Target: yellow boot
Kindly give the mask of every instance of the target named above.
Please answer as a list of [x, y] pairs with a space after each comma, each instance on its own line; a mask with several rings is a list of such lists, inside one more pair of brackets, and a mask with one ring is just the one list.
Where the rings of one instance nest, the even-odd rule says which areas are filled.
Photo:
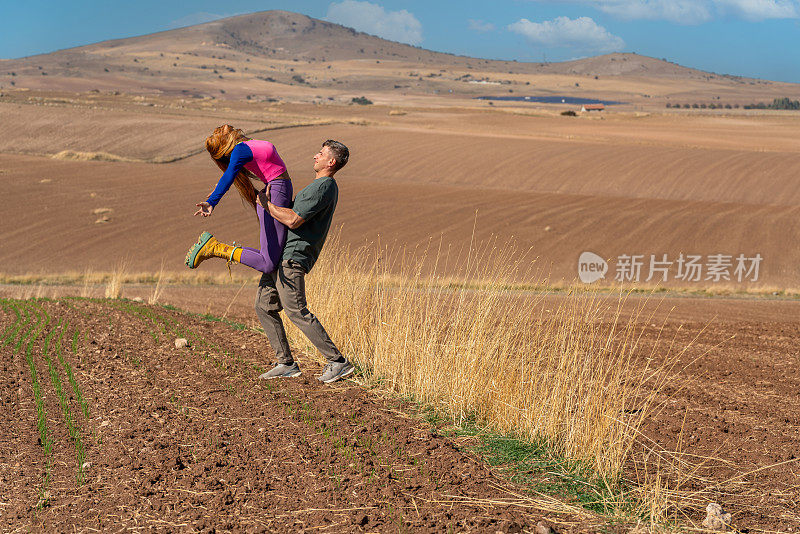
[[241, 259], [242, 247], [238, 246], [229, 245], [219, 242], [211, 233], [204, 231], [199, 237], [198, 242], [191, 247], [187, 253], [185, 260], [186, 265], [190, 268], [197, 268], [202, 261], [212, 257], [218, 257], [226, 260], [230, 263], [239, 263]]

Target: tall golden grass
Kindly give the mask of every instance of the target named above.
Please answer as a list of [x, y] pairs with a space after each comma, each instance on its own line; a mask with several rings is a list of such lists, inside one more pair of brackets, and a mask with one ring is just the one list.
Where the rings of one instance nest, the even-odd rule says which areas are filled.
[[[506, 289], [523, 276], [524, 255], [511, 253], [507, 244], [489, 243], [469, 249], [459, 282], [445, 276], [452, 259], [438, 246], [403, 252], [377, 246], [351, 250], [335, 241], [330, 243], [307, 280], [308, 304], [346, 356], [356, 362], [369, 377], [379, 378], [391, 390], [448, 411], [457, 423], [471, 417], [499, 432], [511, 432], [532, 440], [546, 440], [559, 454], [592, 467], [597, 474], [611, 482], [618, 480], [635, 442], [640, 425], [649, 412], [656, 395], [670, 375], [671, 358], [633, 357], [639, 340], [638, 311], [622, 320], [624, 294], [609, 299], [583, 290], [562, 292], [563, 298], [549, 298], [546, 292], [519, 294]], [[291, 343], [313, 354], [314, 349], [295, 326], [286, 324]], [[509, 257], [523, 258], [512, 264]]]
[[163, 290], [164, 268], [165, 264], [165, 260], [163, 258], [162, 260], [156, 284], [152, 293], [148, 298], [148, 304], [154, 305], [158, 303], [160, 297]]
[[109, 298], [114, 299], [122, 297], [122, 288], [125, 279], [127, 267], [127, 261], [124, 260], [119, 262], [107, 281], [105, 288], [105, 298]]
[[[215, 272], [198, 270], [168, 271], [133, 271], [126, 267], [120, 280], [122, 284], [158, 285], [161, 292], [164, 287], [179, 286], [230, 286], [239, 287], [244, 283], [255, 283], [261, 275], [249, 269], [234, 270], [232, 276], [227, 270]], [[656, 284], [641, 283], [626, 289], [632, 293], [643, 294], [709, 296], [769, 297], [800, 298], [800, 288], [775, 286], [737, 287], [733, 285], [717, 284], [699, 287], [683, 286], [660, 286]], [[105, 285], [115, 276], [121, 276], [113, 271], [96, 271], [89, 269], [84, 271], [46, 272], [13, 274], [0, 272], [0, 284], [11, 285], [42, 285], [49, 286], [60, 285], [69, 286], [82, 285], [88, 288], [94, 285]], [[503, 288], [514, 292], [537, 291], [550, 291], [562, 294], [587, 293], [595, 295], [601, 294], [619, 294], [619, 286], [595, 283], [591, 286], [578, 286], [562, 280], [553, 281], [534, 276], [529, 282], [513, 281], [506, 281]], [[437, 277], [436, 283], [457, 286], [467, 284], [474, 288], [480, 281], [465, 281], [463, 274]]]

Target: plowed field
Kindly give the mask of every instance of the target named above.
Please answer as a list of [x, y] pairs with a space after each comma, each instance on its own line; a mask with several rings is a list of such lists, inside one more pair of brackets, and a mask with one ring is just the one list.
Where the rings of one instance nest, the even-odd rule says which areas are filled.
[[[127, 530], [140, 528], [239, 531], [463, 531], [516, 532], [532, 529], [545, 513], [513, 486], [496, 478], [480, 461], [420, 419], [408, 417], [408, 404], [380, 397], [350, 381], [327, 387], [313, 377], [319, 366], [304, 359], [302, 378], [261, 383], [256, 377], [271, 358], [263, 336], [223, 324], [126, 301], [64, 301], [2, 301], [3, 344], [0, 357], [6, 379], [0, 383], [0, 416], [5, 423], [0, 431], [0, 522], [7, 531]], [[593, 531], [590, 521], [564, 523], [563, 530]], [[175, 349], [175, 336], [187, 337], [189, 347]]]

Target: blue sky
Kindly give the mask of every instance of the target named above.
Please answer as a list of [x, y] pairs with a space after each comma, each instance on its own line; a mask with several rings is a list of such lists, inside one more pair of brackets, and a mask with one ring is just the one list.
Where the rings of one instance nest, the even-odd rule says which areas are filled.
[[15, 58], [109, 39], [145, 34], [237, 14], [274, 9], [284, 9], [351, 26], [362, 31], [440, 51], [485, 58], [527, 61], [559, 61], [615, 51], [639, 53], [710, 71], [800, 83], [800, 0], [495, 0], [488, 9], [486, 1], [469, 0], [457, 2], [410, 0], [325, 0], [264, 1], [242, 0], [181, 2], [169, 0], [138, 0], [134, 2], [114, 2], [87, 0], [73, 2], [32, 0], [25, 2], [4, 2], [0, 31], [0, 58]]

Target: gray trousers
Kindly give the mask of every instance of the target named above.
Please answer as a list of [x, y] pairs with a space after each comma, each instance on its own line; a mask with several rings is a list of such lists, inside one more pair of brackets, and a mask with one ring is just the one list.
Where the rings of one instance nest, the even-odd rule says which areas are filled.
[[263, 274], [260, 280], [255, 302], [255, 310], [267, 337], [276, 354], [277, 362], [284, 364], [293, 364], [293, 359], [279, 312], [283, 309], [290, 320], [294, 323], [329, 362], [343, 361], [344, 358], [319, 321], [307, 308], [304, 279], [306, 274], [298, 264], [289, 260], [283, 260], [275, 271]]

